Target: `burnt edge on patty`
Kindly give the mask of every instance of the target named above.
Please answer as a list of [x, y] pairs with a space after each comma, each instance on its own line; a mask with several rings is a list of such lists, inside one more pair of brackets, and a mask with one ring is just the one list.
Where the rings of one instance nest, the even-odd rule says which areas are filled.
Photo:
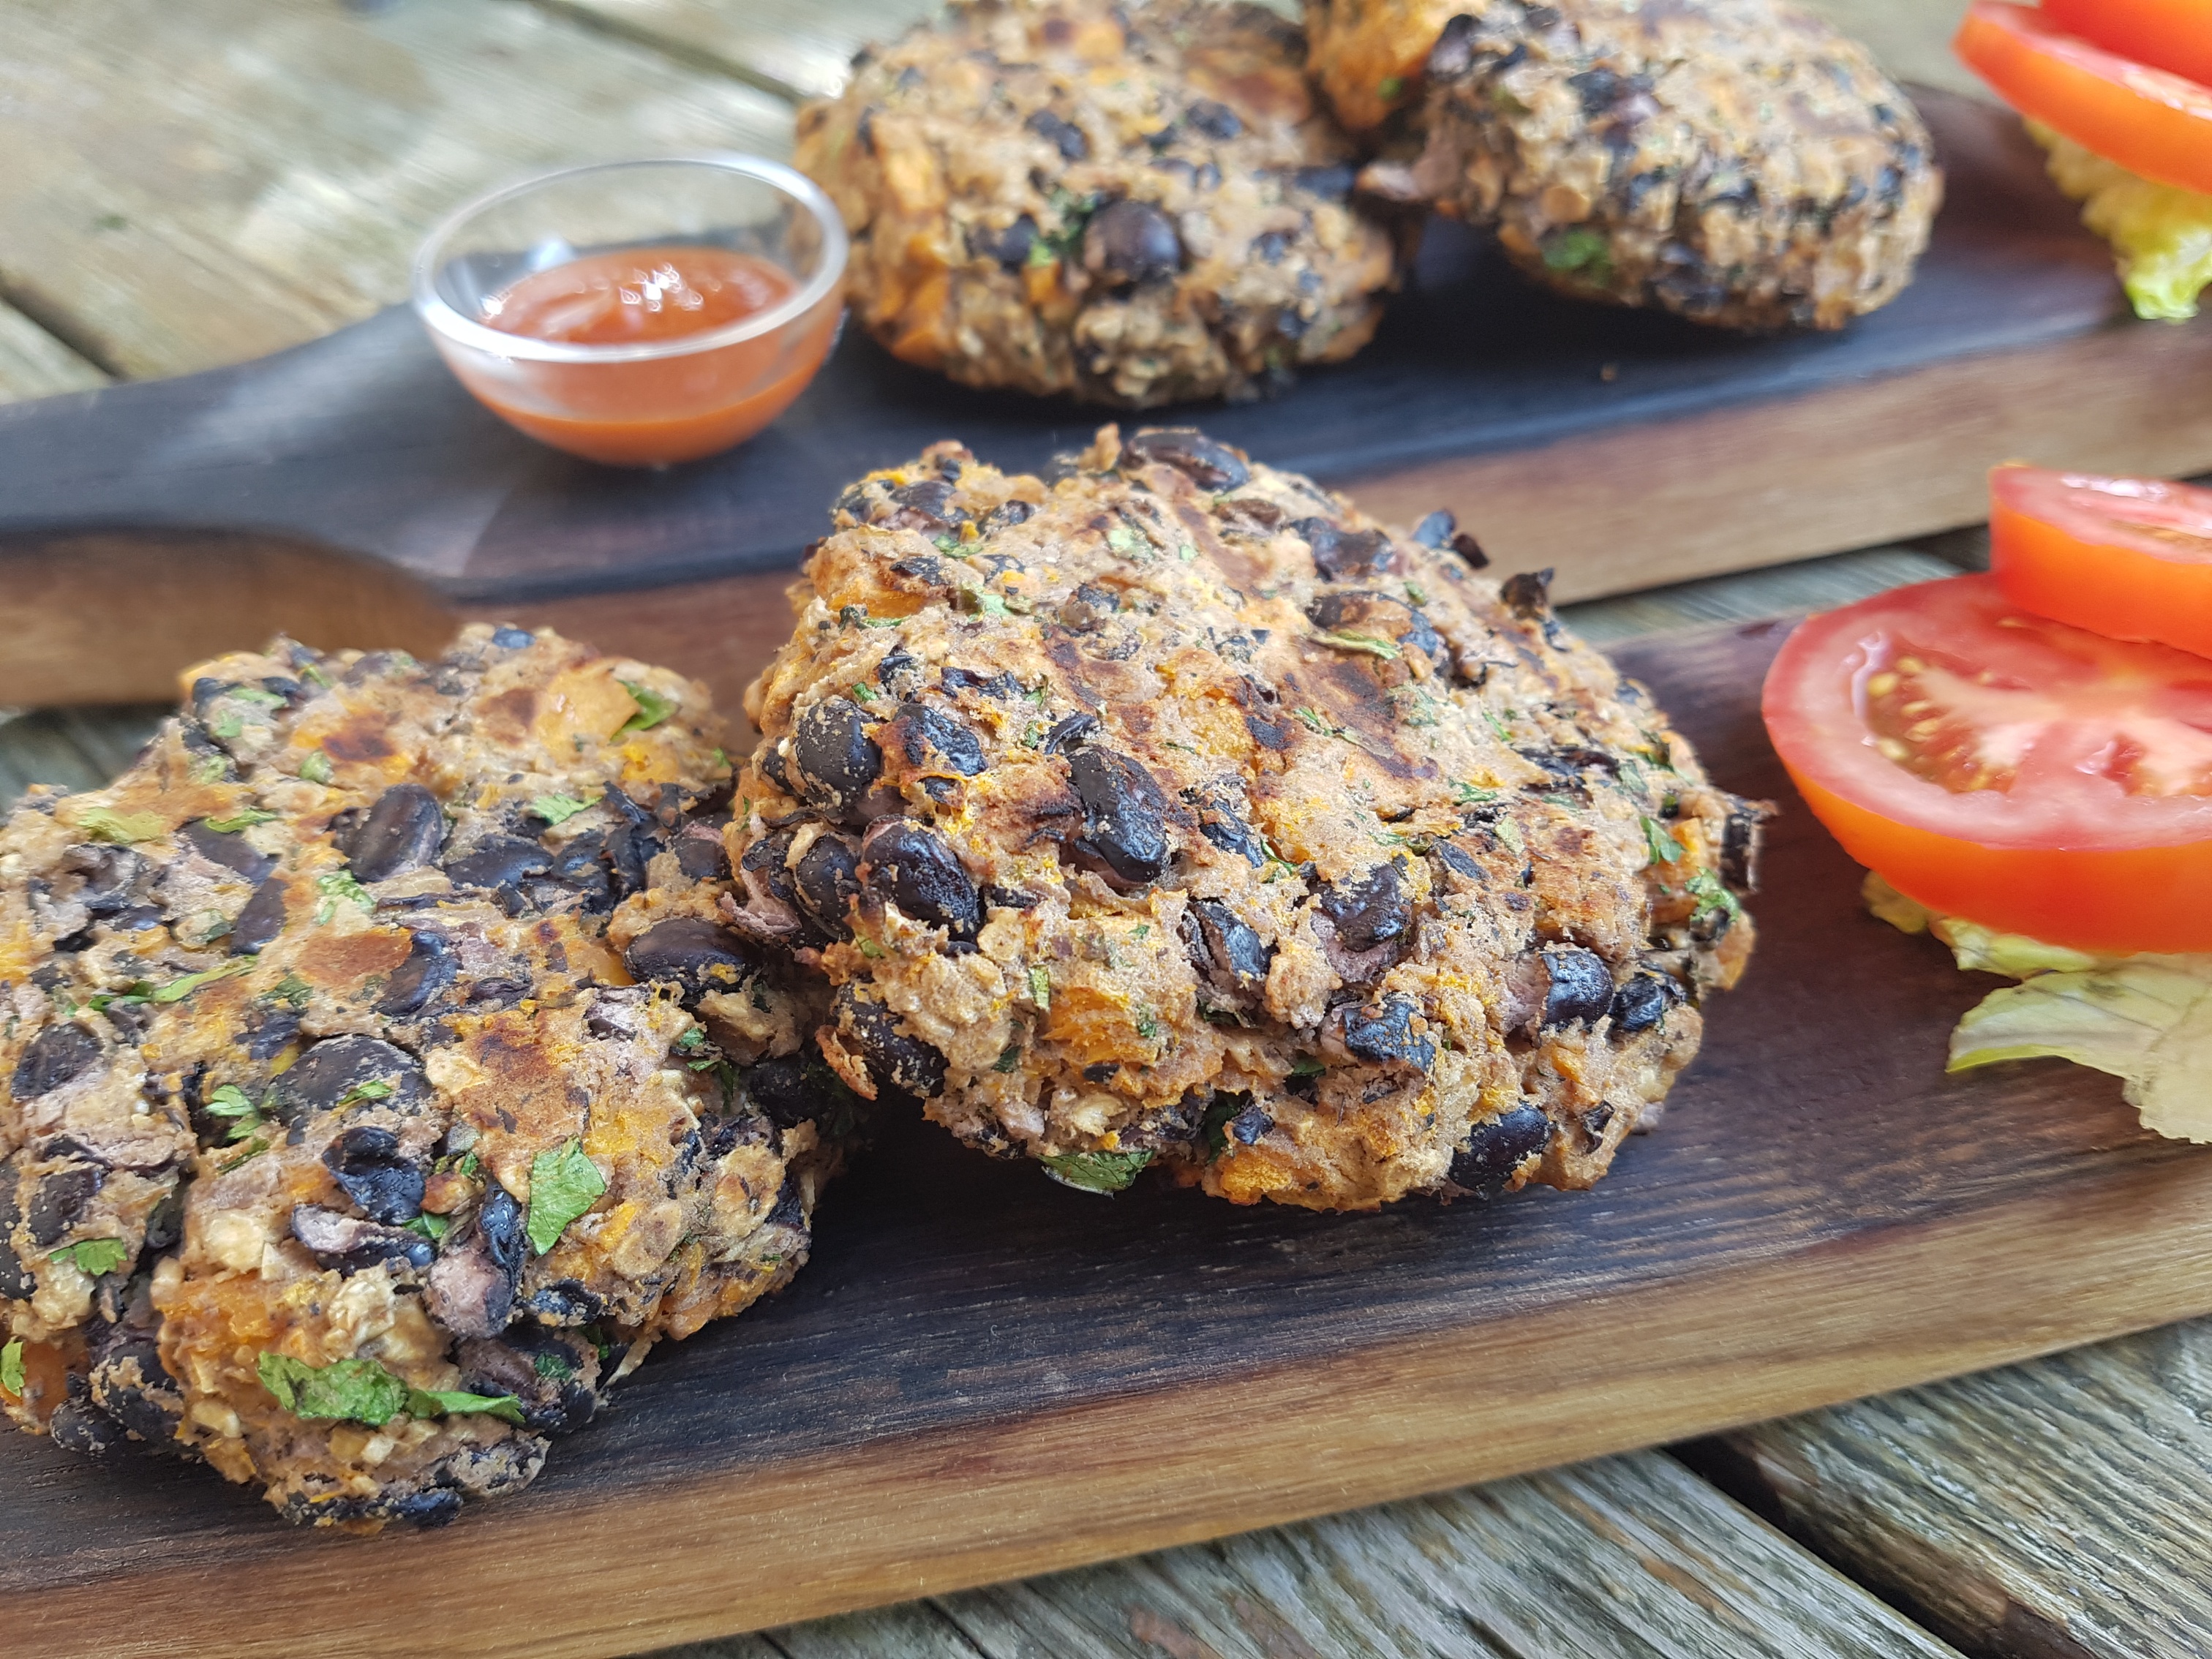
[[1307, 86], [1304, 40], [1295, 26], [1256, 6], [1173, 0], [1132, 9], [1103, 0], [976, 0], [860, 57], [845, 91], [800, 110], [794, 161], [837, 202], [854, 243], [848, 288], [856, 314], [890, 352], [962, 382], [1132, 407], [1213, 397], [1245, 398], [1286, 383], [1297, 365], [1347, 358], [1370, 339], [1399, 270], [1395, 235], [1350, 200], [1356, 154]]
[[1573, 296], [1665, 309], [1698, 322], [1745, 329], [1838, 328], [1901, 293], [1928, 240], [1942, 189], [1928, 131], [1909, 99], [1863, 48], [1824, 21], [1772, 0], [1567, 0], [1540, 6], [1514, 0], [1307, 0], [1319, 81], [1341, 117], [1383, 150], [1361, 182], [1381, 198], [1432, 204], [1494, 231], [1512, 261], [1539, 281]]
[[1226, 1198], [1337, 1208], [1595, 1180], [1698, 1048], [1702, 1000], [1740, 975], [1753, 939], [1744, 912], [1765, 808], [1715, 789], [1645, 693], [1559, 626], [1541, 572], [1492, 580], [1447, 514], [1399, 535], [1315, 486], [1187, 429], [1107, 429], [1053, 482], [999, 473], [949, 442], [848, 489], [791, 593], [797, 632], [746, 695], [764, 738], [740, 774], [728, 848], [743, 885], [723, 919], [751, 943], [826, 974], [835, 997], [818, 1047], [859, 1094], [913, 1100], [970, 1145], [1037, 1160], [1069, 1184], [1112, 1191], [1150, 1163]]
[[0, 830], [0, 1404], [18, 1424], [93, 1455], [135, 1442], [208, 1462], [295, 1521], [369, 1528], [395, 1518], [432, 1525], [532, 1479], [554, 1435], [581, 1426], [656, 1339], [683, 1336], [782, 1285], [805, 1258], [814, 1198], [836, 1169], [859, 1103], [802, 1045], [822, 1013], [820, 994], [720, 930], [681, 922], [724, 891], [730, 774], [705, 688], [673, 674], [518, 629], [474, 627], [437, 663], [390, 652], [320, 653], [286, 641], [188, 673], [189, 701], [116, 785], [80, 795], [34, 788]]

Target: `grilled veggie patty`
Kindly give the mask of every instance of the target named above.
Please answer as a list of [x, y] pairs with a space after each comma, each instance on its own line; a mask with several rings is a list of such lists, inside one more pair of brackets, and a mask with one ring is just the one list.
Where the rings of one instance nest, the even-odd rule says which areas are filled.
[[1714, 788], [1647, 696], [1557, 623], [1540, 574], [1477, 575], [1446, 514], [1407, 537], [1372, 523], [1341, 499], [1184, 428], [1142, 431], [1125, 442], [1109, 427], [1057, 483], [1000, 474], [950, 443], [849, 489], [792, 593], [797, 632], [747, 695], [765, 738], [740, 774], [728, 845], [745, 891], [725, 917], [757, 951], [821, 969], [835, 993], [820, 1050], [859, 1094], [920, 1098], [932, 1118], [987, 1151], [1035, 1158], [1070, 1184], [1111, 1191], [1151, 1163], [1230, 1200], [1365, 1209], [1417, 1192], [1447, 1195], [1594, 1182], [1698, 1045], [1701, 999], [1740, 974], [1753, 940], [1738, 896], [1749, 890], [1761, 810]]
[[709, 951], [664, 948], [634, 976], [617, 949], [648, 903], [665, 912], [721, 875], [729, 770], [702, 686], [541, 633], [475, 627], [434, 665], [392, 653], [320, 654], [289, 642], [209, 663], [188, 675], [189, 703], [118, 783], [83, 795], [33, 789], [0, 834], [0, 1402], [19, 1423], [90, 1454], [131, 1438], [204, 1459], [304, 1522], [443, 1522], [466, 1499], [516, 1490], [537, 1473], [551, 1435], [588, 1421], [609, 1382], [661, 1336], [684, 1336], [783, 1284], [805, 1257], [810, 1213], [856, 1103], [800, 1046], [817, 994], [766, 981]]

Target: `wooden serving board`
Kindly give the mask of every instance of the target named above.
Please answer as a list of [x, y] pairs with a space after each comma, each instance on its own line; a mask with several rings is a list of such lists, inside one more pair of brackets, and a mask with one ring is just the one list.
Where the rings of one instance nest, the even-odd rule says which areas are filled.
[[[1370, 350], [1270, 403], [1166, 411], [1267, 459], [1353, 490], [1368, 510], [1403, 523], [1449, 506], [1507, 568], [1557, 568], [1556, 596], [1571, 599], [1862, 545], [1983, 518], [1985, 470], [2001, 459], [2175, 475], [2212, 468], [2212, 317], [2185, 327], [2128, 319], [2106, 246], [2082, 229], [2010, 114], [1943, 93], [1920, 93], [1948, 177], [1948, 202], [1916, 283], [1896, 303], [1838, 335], [1755, 339], [1553, 297], [1526, 284], [1481, 240], [1444, 221], [1433, 226], [1413, 281]], [[825, 526], [828, 504], [852, 477], [954, 435], [999, 465], [1033, 470], [1085, 441], [1103, 414], [1066, 404], [967, 392], [893, 361], [851, 329], [826, 372], [776, 428], [733, 454], [660, 474], [605, 470], [539, 448], [483, 412], [452, 381], [410, 313], [396, 309], [316, 343], [241, 367], [0, 409], [0, 704], [165, 698], [178, 667], [287, 627], [324, 645], [415, 643], [442, 634], [453, 607], [600, 617], [580, 596], [719, 583], [653, 613], [750, 612]]]
[[359, 1539], [295, 1531], [210, 1473], [131, 1456], [94, 1466], [29, 1437], [0, 1436], [0, 1644], [13, 1659], [45, 1656], [605, 1656], [1011, 1577], [1688, 1436], [1948, 1375], [2212, 1310], [2212, 1154], [2146, 1136], [2107, 1077], [2050, 1061], [1944, 1075], [1947, 1030], [1992, 984], [1863, 912], [1856, 870], [1796, 801], [1759, 727], [1756, 690], [1786, 624], [1765, 623], [1623, 650], [1729, 788], [1783, 801], [1755, 912], [1762, 937], [1743, 988], [1712, 1004], [1705, 1052], [1678, 1085], [1660, 1130], [1632, 1140], [1598, 1188], [1337, 1218], [1232, 1206], [1149, 1182], [1109, 1200], [1055, 1187], [1031, 1166], [988, 1161], [917, 1121], [894, 1126], [822, 1205], [814, 1259], [784, 1297], [653, 1356], [595, 1427], [560, 1444], [537, 1487], [438, 1532]]

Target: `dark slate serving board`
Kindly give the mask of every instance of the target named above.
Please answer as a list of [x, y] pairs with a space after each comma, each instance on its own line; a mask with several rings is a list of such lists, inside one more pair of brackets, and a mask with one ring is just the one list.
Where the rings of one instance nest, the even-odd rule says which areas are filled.
[[1598, 1188], [1340, 1218], [1237, 1207], [1154, 1183], [1100, 1200], [965, 1152], [920, 1121], [896, 1125], [823, 1201], [814, 1260], [783, 1297], [655, 1355], [597, 1426], [561, 1444], [536, 1488], [439, 1532], [357, 1539], [293, 1531], [210, 1473], [131, 1456], [90, 1466], [28, 1437], [0, 1437], [0, 1645], [14, 1659], [43, 1656], [587, 1656], [624, 1652], [1208, 1536], [1753, 1420], [2212, 1310], [2212, 1155], [2142, 1133], [2111, 1078], [2048, 1061], [1945, 1076], [1948, 1027], [1993, 985], [1862, 911], [1856, 871], [1796, 803], [1759, 726], [1756, 690], [1780, 623], [1626, 650], [1728, 787], [1783, 801], [1755, 912], [1762, 937], [1746, 984], [1712, 1006], [1705, 1052], [1678, 1085], [1659, 1132], [1632, 1140]]
[[[1480, 237], [1445, 222], [1434, 225], [1411, 284], [1369, 351], [1270, 402], [1170, 410], [1276, 465], [1304, 470], [1393, 514], [1449, 504], [1514, 556], [1561, 567], [1561, 598], [1837, 548], [1975, 519], [1986, 465], [2021, 448], [2089, 465], [2182, 471], [2212, 465], [2212, 331], [2126, 322], [2107, 251], [2080, 228], [2009, 114], [1937, 92], [1922, 94], [1949, 176], [1948, 202], [1916, 283], [1892, 306], [1839, 334], [1756, 339], [1555, 298], [1522, 281]], [[845, 482], [952, 434], [1000, 465], [1034, 469], [1085, 440], [1105, 411], [959, 388], [892, 360], [851, 328], [820, 380], [775, 428], [732, 454], [659, 473], [607, 470], [536, 447], [480, 409], [451, 380], [409, 312], [397, 308], [320, 341], [234, 368], [0, 408], [0, 557], [39, 558], [87, 532], [184, 536], [174, 556], [220, 564], [228, 537], [258, 537], [349, 552], [404, 571], [448, 602], [501, 603], [757, 572], [793, 564]], [[1685, 465], [1698, 466], [1710, 495], [1677, 520], [1638, 504]], [[1757, 484], [1785, 476], [1792, 489], [1785, 523]], [[1746, 412], [1787, 405], [1791, 422], [1730, 425]], [[1875, 407], [1854, 399], [1877, 385], [1900, 393]], [[1632, 557], [1612, 546], [1626, 524], [1640, 541]], [[1923, 382], [1934, 373], [1951, 396], [1932, 400]], [[1541, 453], [1543, 467], [1498, 465]], [[1892, 488], [1866, 488], [1869, 466]]]

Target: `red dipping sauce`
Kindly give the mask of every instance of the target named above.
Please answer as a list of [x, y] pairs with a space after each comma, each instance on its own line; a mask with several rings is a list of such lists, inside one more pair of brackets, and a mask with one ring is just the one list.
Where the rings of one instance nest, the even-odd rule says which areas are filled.
[[[842, 307], [836, 293], [775, 328], [719, 344], [710, 337], [786, 306], [803, 288], [800, 280], [766, 259], [713, 246], [663, 246], [592, 254], [536, 272], [482, 301], [481, 325], [499, 332], [572, 347], [609, 349], [607, 356], [577, 362], [446, 351], [456, 372], [476, 396], [512, 424], [551, 446], [597, 460], [620, 465], [663, 465], [710, 455], [750, 437], [770, 423], [804, 389], [832, 345]], [[681, 343], [696, 337], [700, 349], [683, 351]]]

